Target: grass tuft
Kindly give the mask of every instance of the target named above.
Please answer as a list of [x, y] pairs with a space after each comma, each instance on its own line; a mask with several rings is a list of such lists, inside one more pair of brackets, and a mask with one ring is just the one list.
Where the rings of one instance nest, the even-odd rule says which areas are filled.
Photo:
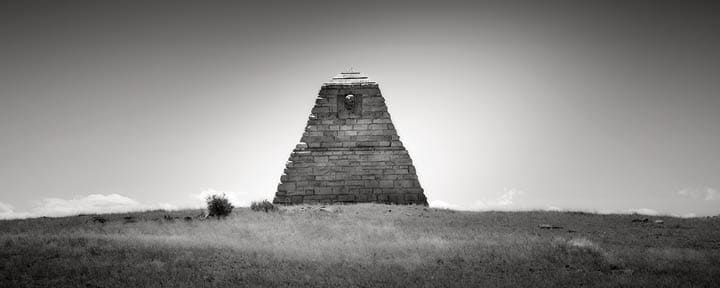
[[250, 208], [252, 211], [261, 212], [275, 212], [280, 211], [278, 207], [267, 200], [262, 200], [264, 201], [258, 201], [260, 202], [254, 201], [252, 202]]

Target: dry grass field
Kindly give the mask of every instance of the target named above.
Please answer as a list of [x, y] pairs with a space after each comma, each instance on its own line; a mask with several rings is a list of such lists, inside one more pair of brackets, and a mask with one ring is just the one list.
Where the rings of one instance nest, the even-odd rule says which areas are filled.
[[[631, 215], [603, 215], [567, 212], [465, 212], [408, 206], [367, 205], [338, 206], [295, 206], [273, 213], [255, 212], [248, 209], [237, 209], [225, 220], [184, 220], [185, 216], [196, 216], [200, 211], [154, 211], [139, 213], [102, 215], [106, 222], [93, 221], [93, 216], [82, 216], [0, 221], [0, 287], [299, 287], [620, 287], [720, 287], [720, 221], [717, 217], [688, 219]], [[632, 222], [637, 218], [649, 218], [648, 222]], [[541, 229], [542, 224], [557, 226], [552, 229]]]

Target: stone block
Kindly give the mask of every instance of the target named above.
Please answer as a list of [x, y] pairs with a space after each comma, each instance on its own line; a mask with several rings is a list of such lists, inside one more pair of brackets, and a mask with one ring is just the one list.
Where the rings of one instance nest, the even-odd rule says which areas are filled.
[[408, 188], [411, 187], [417, 187], [416, 182], [418, 181], [406, 180], [399, 180], [395, 181], [395, 186], [398, 187]]
[[369, 124], [373, 123], [373, 120], [371, 119], [357, 119], [356, 123], [359, 124]]
[[344, 184], [344, 181], [340, 180], [336, 180], [332, 181], [326, 181], [322, 183], [326, 186], [335, 188], [340, 187], [340, 188], [332, 190], [335, 191], [340, 192], [345, 191], [341, 189]]
[[317, 187], [315, 188], [314, 189], [314, 194], [317, 195], [323, 195], [332, 194], [333, 192], [332, 188], [330, 187]]
[[406, 174], [404, 175], [399, 175], [401, 178], [398, 179], [414, 180], [418, 180], [418, 178], [416, 174]]
[[388, 125], [386, 124], [371, 124], [368, 126], [369, 130], [384, 130], [386, 129]]
[[340, 142], [322, 142], [321, 144], [320, 142], [320, 147], [323, 148], [338, 148], [342, 147], [342, 143]]
[[353, 202], [357, 199], [355, 199], [355, 195], [338, 195], [338, 196], [337, 200], [343, 202]]
[[305, 195], [305, 191], [302, 189], [296, 189], [294, 190], [288, 191], [287, 190], [286, 195], [290, 196], [301, 195]]
[[388, 195], [388, 200], [390, 203], [399, 204], [405, 204], [405, 194], [397, 193], [393, 193]]
[[407, 174], [409, 173], [408, 169], [387, 169], [388, 173], [393, 174]]
[[414, 187], [416, 188], [406, 188], [403, 190], [407, 193], [416, 193], [420, 195], [421, 197], [424, 190], [423, 189], [419, 187]]
[[389, 155], [377, 154], [375, 155], [369, 155], [367, 159], [369, 161], [389, 161], [390, 159]]
[[290, 204], [290, 200], [289, 197], [280, 195], [276, 195], [274, 199], [273, 200], [273, 204]]
[[309, 196], [304, 196], [303, 200], [304, 200], [306, 204], [308, 201], [312, 201], [319, 202], [322, 200], [327, 199], [329, 198], [325, 195], [311, 195]]
[[394, 187], [394, 181], [384, 180], [380, 180], [378, 184], [379, 187]]
[[290, 191], [294, 191], [296, 187], [295, 184], [295, 183], [290, 182], [292, 183], [280, 183], [277, 190], [280, 191], [288, 192]]
[[361, 186], [365, 184], [366, 183], [362, 180], [350, 180], [345, 182], [345, 184], [349, 186]]

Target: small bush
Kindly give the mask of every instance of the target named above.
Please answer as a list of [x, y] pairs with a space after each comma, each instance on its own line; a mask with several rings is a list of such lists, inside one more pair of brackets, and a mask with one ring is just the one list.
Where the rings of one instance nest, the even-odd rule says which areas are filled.
[[228, 216], [232, 211], [234, 207], [229, 201], [225, 195], [226, 194], [220, 195], [211, 195], [206, 198], [208, 212], [208, 216], [210, 217], [214, 216], [218, 218]]
[[250, 206], [252, 211], [261, 212], [270, 212], [279, 211], [278, 207], [273, 204], [267, 200], [260, 201], [262, 202], [253, 201]]

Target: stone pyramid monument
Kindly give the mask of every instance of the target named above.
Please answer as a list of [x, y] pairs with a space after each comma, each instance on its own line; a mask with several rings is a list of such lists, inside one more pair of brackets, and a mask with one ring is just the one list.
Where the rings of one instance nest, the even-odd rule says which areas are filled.
[[280, 181], [273, 203], [278, 204], [322, 203], [350, 203], [371, 202], [399, 204], [415, 204], [428, 205], [408, 152], [404, 147], [391, 120], [384, 98], [381, 94], [378, 84], [362, 74], [352, 70], [340, 73], [322, 86], [300, 142], [292, 152]]

